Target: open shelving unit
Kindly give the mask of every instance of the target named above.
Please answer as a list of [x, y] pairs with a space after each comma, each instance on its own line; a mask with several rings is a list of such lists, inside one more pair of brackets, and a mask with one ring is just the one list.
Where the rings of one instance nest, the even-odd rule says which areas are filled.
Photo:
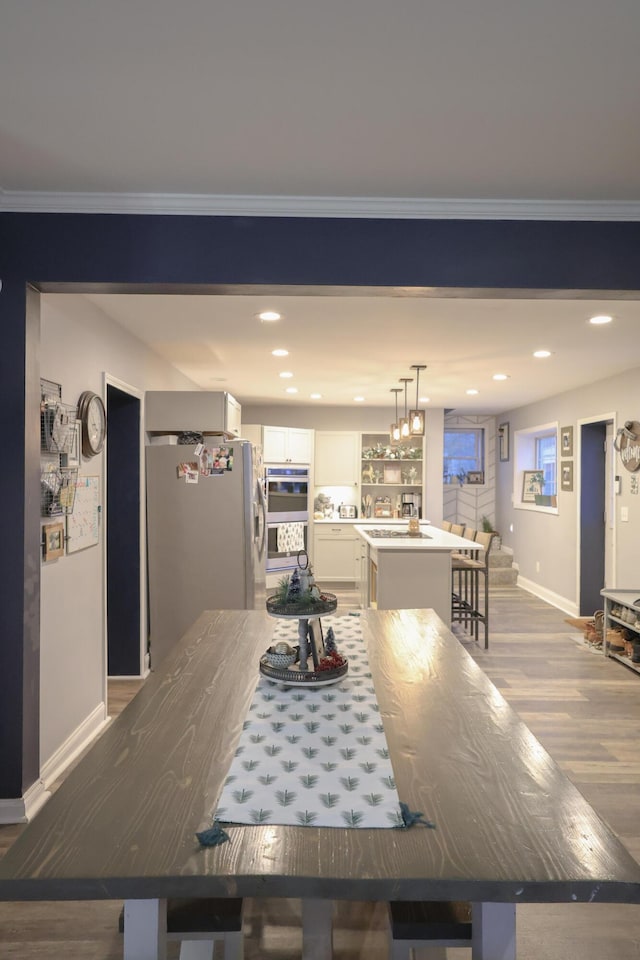
[[[361, 460], [361, 498], [366, 511], [368, 504], [371, 514], [362, 512], [365, 519], [377, 517], [381, 519], [396, 516], [395, 512], [405, 493], [417, 496], [416, 504], [422, 516], [423, 473], [424, 453], [423, 438], [410, 438], [394, 443], [390, 442], [389, 433], [363, 433], [362, 437]], [[389, 500], [389, 514], [375, 512], [375, 501], [385, 497]], [[382, 487], [384, 492], [380, 493]]]
[[[640, 673], [640, 663], [634, 663], [630, 657], [612, 650], [607, 639], [607, 630], [612, 627], [622, 627], [628, 630], [640, 640], [640, 603], [636, 604], [635, 601], [640, 600], [640, 588], [632, 590], [626, 589], [619, 590], [605, 589], [601, 591], [604, 601], [604, 615], [603, 650], [605, 655], [620, 662], [637, 673]], [[626, 611], [631, 611], [634, 615], [633, 619], [624, 619], [629, 615]]]

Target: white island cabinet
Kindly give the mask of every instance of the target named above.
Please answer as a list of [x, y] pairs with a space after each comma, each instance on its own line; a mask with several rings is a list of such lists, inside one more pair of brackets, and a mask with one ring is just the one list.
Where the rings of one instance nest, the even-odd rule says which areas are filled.
[[[353, 529], [368, 546], [368, 577], [360, 575], [361, 591], [368, 593], [368, 605], [383, 609], [405, 609], [432, 608], [448, 626], [451, 622], [451, 554], [456, 551], [479, 550], [480, 544], [451, 534], [426, 524], [420, 524], [421, 536], [397, 535], [401, 529], [398, 525], [354, 525]], [[377, 536], [375, 531], [383, 531], [383, 536]]]

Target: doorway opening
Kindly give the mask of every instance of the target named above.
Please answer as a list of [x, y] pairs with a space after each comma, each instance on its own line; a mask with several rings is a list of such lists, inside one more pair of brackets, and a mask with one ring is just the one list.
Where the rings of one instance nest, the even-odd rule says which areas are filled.
[[587, 421], [579, 421], [580, 437], [579, 455], [580, 459], [579, 530], [579, 552], [578, 591], [580, 616], [592, 616], [594, 611], [603, 607], [600, 592], [605, 586], [611, 586], [610, 580], [614, 575], [612, 480], [613, 459], [612, 452], [613, 414]]
[[106, 601], [107, 672], [108, 677], [137, 677], [145, 675], [146, 651], [145, 647], [142, 580], [143, 568], [141, 549], [143, 538], [141, 527], [141, 393], [106, 376], [106, 389], [108, 432], [106, 463]]

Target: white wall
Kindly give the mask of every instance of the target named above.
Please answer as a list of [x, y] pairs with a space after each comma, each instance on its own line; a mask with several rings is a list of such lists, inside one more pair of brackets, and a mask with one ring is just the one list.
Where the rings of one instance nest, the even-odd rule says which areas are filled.
[[[104, 575], [104, 534], [103, 530], [100, 545], [42, 565], [41, 592], [41, 662], [40, 747], [41, 767], [103, 703], [105, 656], [103, 583]], [[81, 392], [88, 389], [103, 396], [103, 377], [105, 372], [142, 391], [149, 389], [193, 389], [197, 387], [82, 297], [69, 295], [44, 295], [41, 299], [41, 377], [62, 384], [62, 402], [75, 404]], [[104, 488], [104, 455], [81, 461], [80, 474], [101, 476], [101, 492]]]
[[[578, 421], [614, 415], [618, 427], [626, 420], [640, 419], [640, 369], [632, 370], [500, 415], [499, 420], [510, 424], [510, 461], [497, 463], [497, 526], [506, 545], [512, 547], [522, 576], [548, 592], [566, 600], [565, 609], [572, 609], [578, 602], [577, 572], [578, 530], [578, 498], [581, 483], [588, 483], [588, 479], [580, 476]], [[512, 499], [514, 484], [514, 434], [518, 430], [556, 421], [561, 427], [573, 425], [574, 443], [574, 492], [558, 491], [558, 515], [515, 509]], [[631, 495], [631, 475], [624, 467], [616, 453], [615, 473], [621, 477], [621, 494], [615, 497], [615, 557], [616, 583], [611, 586], [633, 589], [640, 587], [640, 496]], [[629, 522], [620, 522], [620, 511], [622, 507], [628, 508]], [[541, 567], [536, 572], [536, 561]], [[519, 500], [519, 490], [514, 497]]]

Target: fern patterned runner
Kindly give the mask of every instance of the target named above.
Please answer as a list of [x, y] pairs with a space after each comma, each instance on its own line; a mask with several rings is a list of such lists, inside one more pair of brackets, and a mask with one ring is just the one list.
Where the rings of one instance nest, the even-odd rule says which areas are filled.
[[[244, 824], [267, 824], [370, 828], [397, 827], [403, 824], [392, 768], [359, 620], [352, 617], [327, 617], [322, 619], [324, 633], [333, 625], [338, 649], [349, 661], [349, 674], [336, 685], [313, 688], [289, 687], [260, 676], [248, 716], [215, 815], [219, 821]], [[276, 623], [273, 642], [284, 640], [297, 643], [297, 620]]]

